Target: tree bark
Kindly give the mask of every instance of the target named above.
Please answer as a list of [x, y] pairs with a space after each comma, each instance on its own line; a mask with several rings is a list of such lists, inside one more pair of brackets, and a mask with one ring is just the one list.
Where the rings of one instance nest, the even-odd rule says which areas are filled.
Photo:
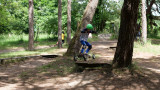
[[142, 0], [142, 18], [141, 16], [142, 20], [142, 40], [144, 44], [147, 42], [147, 22], [146, 13], [145, 4], [146, 6], [145, 0]]
[[153, 24], [154, 16], [152, 14], [152, 7], [155, 3], [155, 6], [157, 1], [155, 0], [147, 0], [147, 8], [146, 12], [148, 20], [147, 18], [147, 22], [150, 27], [150, 32], [153, 32]]
[[34, 7], [33, 4], [33, 0], [29, 0], [29, 43], [28, 48], [30, 51], [34, 50], [34, 26], [33, 15], [34, 17], [33, 11]]
[[124, 2], [121, 12], [121, 20], [119, 34], [117, 46], [113, 61], [112, 66], [115, 68], [127, 67], [131, 65], [132, 63], [133, 48], [134, 42], [134, 34], [136, 30], [137, 21], [138, 9], [139, 4], [140, 0], [124, 0]]
[[78, 54], [81, 47], [80, 40], [79, 40], [81, 33], [80, 31], [84, 28], [85, 28], [87, 24], [91, 23], [93, 17], [98, 4], [98, 1], [100, 0], [89, 0], [89, 2], [84, 12], [83, 17], [81, 21], [77, 27], [77, 30], [75, 34], [70, 43], [66, 53], [64, 54], [68, 56], [73, 56], [74, 54]]
[[71, 40], [71, 0], [68, 0], [68, 8], [67, 13], [68, 17], [67, 22], [67, 43], [69, 44]]
[[62, 14], [62, 1], [60, 0], [58, 0], [58, 48], [62, 48], [62, 34], [61, 36], [62, 32], [62, 20], [61, 22]]

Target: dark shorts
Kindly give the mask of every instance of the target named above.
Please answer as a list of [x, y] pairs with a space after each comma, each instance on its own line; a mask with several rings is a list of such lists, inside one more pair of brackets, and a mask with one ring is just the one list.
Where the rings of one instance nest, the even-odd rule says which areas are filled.
[[91, 46], [91, 44], [89, 42], [81, 40], [82, 41], [80, 41], [83, 46]]

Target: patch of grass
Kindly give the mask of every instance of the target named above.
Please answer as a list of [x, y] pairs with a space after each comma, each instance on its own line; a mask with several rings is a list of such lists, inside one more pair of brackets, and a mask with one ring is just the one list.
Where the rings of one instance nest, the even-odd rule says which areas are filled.
[[16, 59], [4, 60], [2, 64], [0, 65], [6, 65], [16, 63], [18, 63], [25, 60], [24, 58], [20, 59]]
[[15, 47], [23, 47], [27, 45], [27, 41], [26, 43], [27, 39], [27, 37], [25, 34], [22, 38], [20, 35], [14, 35], [8, 34], [10, 35], [0, 35], [0, 43], [1, 41], [0, 45], [0, 49], [3, 49], [1, 50]]
[[36, 55], [40, 53], [36, 51], [16, 51], [18, 52], [14, 52], [4, 53], [0, 54], [0, 58], [4, 58], [17, 57], [23, 56]]
[[136, 63], [134, 63], [128, 67], [124, 68], [117, 68], [112, 70], [112, 74], [113, 73], [116, 75], [121, 75], [130, 74], [134, 74], [134, 72], [141, 72], [141, 68], [139, 67], [138, 66]]
[[20, 51], [12, 52], [2, 53], [0, 54], [0, 58], [6, 58], [17, 57], [28, 56], [35, 55], [39, 55], [44, 53], [47, 54], [45, 53], [50, 54], [56, 53], [57, 47], [51, 47], [53, 48], [41, 49], [33, 51]]
[[93, 34], [92, 33], [92, 38], [90, 38], [89, 37], [88, 42], [92, 42], [97, 41], [99, 40], [97, 35]]
[[[56, 52], [57, 47], [53, 47], [53, 44], [54, 46], [57, 42], [57, 38], [56, 36], [53, 38], [49, 37], [51, 36], [47, 34], [39, 34], [39, 38], [37, 40], [36, 42], [35, 40], [34, 47], [43, 46], [41, 47], [46, 46], [51, 46], [49, 47], [48, 47], [44, 49], [44, 48], [33, 51], [27, 51], [28, 45], [28, 35], [25, 35], [24, 33], [23, 37], [21, 37], [18, 35], [0, 35], [0, 50], [10, 49], [14, 49], [18, 50], [20, 48], [24, 49], [23, 48], [26, 50], [23, 50], [12, 52], [1, 53], [0, 56], [0, 58], [6, 58], [15, 57], [24, 56], [37, 55], [45, 53], [52, 54]], [[67, 43], [63, 44], [63, 48], [67, 48], [69, 46], [66, 44]]]
[[133, 62], [132, 65], [131, 64], [128, 68], [131, 72], [134, 71], [139, 71], [140, 69], [140, 68], [137, 64], [137, 62]]
[[[12, 34], [8, 34], [10, 35], [0, 35], [0, 43], [1, 41], [0, 45], [0, 49], [2, 50], [11, 48], [15, 48], [19, 47], [28, 48], [28, 34], [18, 35]], [[41, 45], [51, 45], [56, 44], [57, 40], [57, 37], [51, 38], [50, 35], [46, 34], [39, 34], [39, 37], [37, 41], [36, 40], [34, 45], [36, 46]]]
[[29, 73], [24, 71], [25, 72], [21, 72], [19, 76], [19, 77], [23, 79], [27, 79], [29, 77]]
[[63, 76], [77, 71], [77, 68], [73, 60], [69, 57], [70, 58], [66, 57], [59, 57], [61, 58], [56, 58], [56, 61], [53, 61], [52, 63], [42, 66], [38, 68], [37, 69], [41, 72], [47, 72], [49, 69], [56, 70], [57, 74], [61, 76]]
[[132, 75], [138, 72], [142, 72], [142, 68], [140, 68], [137, 64], [137, 62], [132, 62], [132, 64], [127, 67], [117, 68], [113, 68], [112, 66], [112, 73], [115, 75], [119, 75], [132, 74]]
[[156, 33], [158, 34], [153, 33], [149, 33], [147, 37], [149, 38], [156, 39], [160, 39], [160, 32]]
[[35, 42], [35, 46], [48, 45], [53, 45], [57, 43], [58, 38], [56, 37], [52, 38], [46, 37], [48, 38], [43, 38], [39, 39]]
[[134, 43], [134, 52], [148, 53], [150, 53], [156, 55], [160, 55], [160, 45], [156, 44], [154, 44], [152, 43], [152, 39], [148, 39], [147, 43], [144, 45], [139, 41]]
[[112, 73], [115, 75], [123, 75], [127, 73], [130, 73], [128, 68], [114, 68], [113, 70], [112, 68]]
[[113, 33], [110, 38], [110, 40], [113, 40], [118, 39], [118, 35]]
[[99, 34], [109, 34], [111, 33], [107, 30], [104, 30], [98, 33]]
[[25, 79], [27, 81], [31, 81], [29, 80], [33, 81], [38, 80], [40, 79], [43, 80], [47, 77], [54, 77], [65, 76], [72, 73], [79, 72], [83, 71], [84, 69], [80, 67], [76, 66], [75, 62], [73, 61], [71, 57], [56, 57], [58, 58], [54, 58], [53, 62], [50, 63], [45, 65], [40, 66], [34, 69], [29, 70], [21, 72], [19, 75], [19, 76], [21, 79]]

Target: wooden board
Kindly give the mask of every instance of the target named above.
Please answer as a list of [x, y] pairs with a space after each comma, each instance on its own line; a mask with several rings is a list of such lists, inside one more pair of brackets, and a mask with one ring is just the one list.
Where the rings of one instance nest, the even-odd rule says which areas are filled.
[[90, 61], [76, 61], [75, 64], [79, 65], [77, 66], [88, 67], [100, 67], [104, 66], [107, 67], [111, 67], [111, 62], [109, 61], [104, 62], [100, 61], [88, 60]]
[[6, 60], [12, 60], [25, 59], [31, 58], [40, 57], [50, 58], [54, 58], [59, 56], [61, 55], [37, 55], [33, 56], [29, 56], [17, 57], [8, 58], [4, 58], [0, 59], [0, 64], [4, 64], [2, 63]]
[[50, 58], [54, 58], [59, 56], [61, 55], [40, 55], [43, 57]]

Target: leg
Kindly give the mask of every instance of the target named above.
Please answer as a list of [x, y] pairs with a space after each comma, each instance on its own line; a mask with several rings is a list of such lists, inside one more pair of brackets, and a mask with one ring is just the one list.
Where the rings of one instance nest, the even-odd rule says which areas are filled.
[[81, 40], [83, 41], [80, 41], [83, 46], [82, 45], [81, 53], [83, 53], [85, 49], [86, 45], [85, 41]]
[[62, 45], [64, 42], [64, 40], [62, 40]]
[[90, 50], [91, 50], [92, 46], [91, 44], [86, 41], [87, 42], [85, 42], [88, 47], [87, 51], [86, 49], [86, 53], [87, 55]]

